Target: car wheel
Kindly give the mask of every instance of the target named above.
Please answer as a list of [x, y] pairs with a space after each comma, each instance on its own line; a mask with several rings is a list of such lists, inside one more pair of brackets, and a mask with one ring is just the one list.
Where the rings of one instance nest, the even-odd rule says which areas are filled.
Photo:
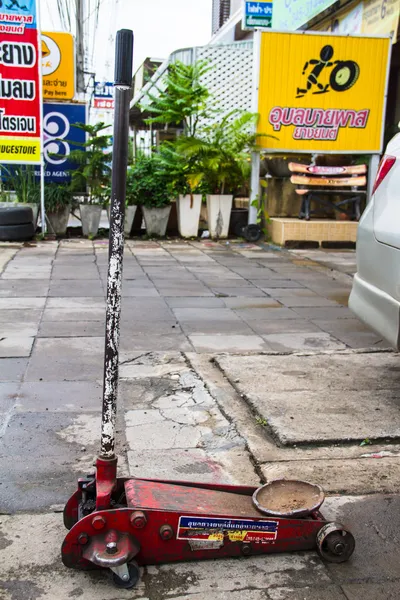
[[30, 240], [34, 237], [35, 233], [35, 229], [32, 221], [29, 223], [14, 225], [0, 225], [0, 241], [25, 241]]
[[13, 206], [9, 207], [0, 208], [0, 226], [5, 226], [25, 224], [33, 223], [33, 213], [32, 208], [28, 207], [22, 207], [18, 206], [16, 207]]

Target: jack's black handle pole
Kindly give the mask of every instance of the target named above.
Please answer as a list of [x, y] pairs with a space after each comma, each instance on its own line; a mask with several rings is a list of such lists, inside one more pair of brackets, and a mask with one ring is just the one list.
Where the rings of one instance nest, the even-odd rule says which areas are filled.
[[115, 100], [113, 142], [112, 173], [108, 270], [104, 368], [101, 444], [100, 457], [104, 459], [113, 459], [115, 455], [115, 428], [117, 405], [119, 348], [121, 301], [121, 294], [124, 242], [124, 224], [126, 189], [126, 178], [128, 155], [129, 121], [129, 108], [131, 96], [132, 78], [133, 44], [133, 31], [124, 29], [117, 32], [115, 64]]

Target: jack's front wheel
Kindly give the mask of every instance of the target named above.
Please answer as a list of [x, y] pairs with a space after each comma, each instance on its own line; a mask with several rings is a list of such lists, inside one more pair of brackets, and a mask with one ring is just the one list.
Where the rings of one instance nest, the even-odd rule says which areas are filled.
[[136, 586], [140, 578], [140, 570], [138, 565], [134, 560], [127, 565], [128, 575], [122, 575], [121, 577], [114, 572], [112, 574], [113, 583], [117, 587], [121, 589], [130, 589]]
[[347, 561], [353, 553], [355, 548], [355, 540], [353, 535], [347, 530], [340, 525], [335, 523], [328, 523], [320, 529], [317, 535], [317, 551], [324, 560], [334, 563], [341, 563]]

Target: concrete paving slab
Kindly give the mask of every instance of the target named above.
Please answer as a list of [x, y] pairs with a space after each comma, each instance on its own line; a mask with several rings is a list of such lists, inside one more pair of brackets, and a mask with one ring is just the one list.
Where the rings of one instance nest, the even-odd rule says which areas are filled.
[[288, 278], [282, 277], [279, 279], [277, 278], [273, 279], [257, 280], [257, 286], [262, 289], [265, 290], [277, 288], [278, 289], [298, 289], [306, 286], [299, 282]]
[[42, 319], [42, 325], [46, 322], [74, 322], [79, 320], [82, 321], [101, 321], [105, 322], [105, 303], [104, 306], [100, 308], [70, 308], [72, 309], [64, 308], [44, 308]]
[[28, 357], [30, 356], [34, 340], [34, 337], [26, 337], [22, 336], [12, 336], [0, 338], [0, 358], [11, 358]]
[[25, 296], [30, 297], [46, 297], [49, 287], [49, 279], [33, 279], [35, 280], [20, 279], [6, 280], [2, 279], [0, 282], [0, 297], [16, 297], [20, 298]]
[[337, 307], [337, 303], [321, 296], [310, 297], [298, 297], [280, 296], [273, 294], [273, 297], [283, 304], [283, 305], [291, 308], [294, 307]]
[[343, 587], [347, 600], [398, 600], [400, 585], [400, 578], [392, 582], [378, 583], [357, 583], [345, 585]]
[[207, 452], [201, 448], [177, 449], [152, 450], [128, 451], [128, 459], [131, 476], [153, 478], [165, 478], [188, 481], [195, 481], [219, 483], [251, 485], [258, 485], [259, 481], [253, 470], [250, 468], [248, 455], [245, 451], [237, 448], [213, 453]]
[[344, 307], [313, 307], [307, 308], [301, 307], [297, 307], [292, 309], [303, 318], [307, 318], [311, 320], [321, 319], [321, 320], [344, 319], [354, 319], [354, 315], [348, 308]]
[[130, 287], [123, 285], [122, 288], [122, 297], [132, 297], [155, 298], [160, 296], [160, 295], [156, 288], [145, 287], [141, 288], [137, 287]]
[[182, 329], [186, 335], [196, 334], [219, 334], [254, 335], [254, 332], [250, 325], [249, 325], [239, 319], [236, 321], [229, 320], [219, 321], [196, 320], [190, 321], [183, 321], [181, 324]]
[[16, 403], [16, 411], [21, 412], [79, 412], [82, 410], [86, 412], [97, 412], [101, 411], [102, 390], [102, 385], [101, 381], [92, 381], [88, 382], [76, 381], [62, 381], [48, 382], [43, 381], [24, 383], [21, 385]]
[[132, 320], [127, 316], [122, 316], [121, 321], [121, 335], [127, 338], [134, 338], [136, 335], [146, 333], [149, 335], [156, 334], [154, 335], [176, 334], [183, 333], [178, 322], [173, 316], [171, 318], [160, 321], [149, 321], [149, 315], [146, 320]]
[[0, 358], [0, 381], [4, 382], [9, 381], [21, 381], [23, 377], [28, 363], [28, 359], [24, 358]]
[[[379, 583], [384, 588], [389, 585], [388, 592], [391, 588], [390, 581], [398, 582], [399, 576], [400, 550], [400, 500], [399, 496], [375, 494], [371, 496], [361, 497], [344, 497], [330, 500], [325, 511], [329, 519], [333, 518], [345, 524], [352, 532], [356, 540], [356, 549], [351, 560], [343, 565], [326, 563], [327, 570], [336, 583], [349, 585], [355, 583]], [[391, 596], [380, 596], [384, 599]], [[344, 587], [346, 594], [348, 587]]]
[[263, 291], [255, 287], [249, 287], [251, 286], [245, 288], [241, 287], [232, 287], [216, 284], [215, 286], [211, 286], [211, 291], [218, 297], [239, 297], [243, 296], [244, 290], [247, 297], [266, 297]]
[[303, 319], [279, 319], [275, 320], [265, 319], [260, 320], [252, 320], [248, 322], [255, 333], [260, 334], [288, 334], [298, 332], [306, 333], [308, 334], [322, 331], [318, 326], [311, 322]]
[[[315, 459], [303, 460], [283, 461], [261, 465], [261, 471], [266, 480], [285, 478], [296, 478], [320, 484], [327, 493], [334, 494], [340, 493], [357, 495], [362, 494], [397, 493], [400, 486], [400, 462], [398, 456], [388, 457], [349, 459]], [[368, 449], [364, 454], [368, 455]]]
[[187, 338], [182, 334], [178, 333], [158, 334], [149, 335], [148, 333], [132, 334], [121, 332], [120, 348], [121, 352], [148, 351], [162, 351], [175, 350], [185, 352], [193, 349]]
[[[46, 413], [17, 413], [10, 421], [6, 431], [0, 442], [0, 514], [6, 512], [46, 510], [52, 505], [64, 503], [76, 486], [77, 469], [82, 468], [83, 473], [92, 465], [96, 447], [87, 447], [87, 452], [82, 452], [82, 439], [79, 444], [64, 440], [57, 434], [70, 423], [72, 424], [76, 415], [72, 413]], [[10, 470], [10, 456], [13, 461], [13, 468]], [[79, 460], [83, 456], [83, 462]]]
[[47, 320], [41, 323], [38, 334], [38, 337], [54, 338], [55, 337], [99, 337], [105, 334], [105, 319], [101, 321], [71, 320], [62, 321], [58, 320], [48, 321]]
[[265, 335], [263, 337], [267, 342], [271, 349], [278, 351], [288, 351], [311, 350], [315, 351], [320, 350], [342, 350], [346, 348], [345, 344], [339, 341], [328, 333], [322, 332], [292, 332], [290, 333], [277, 333]]
[[246, 321], [254, 321], [264, 320], [289, 319], [294, 319], [298, 318], [295, 312], [277, 303], [276, 307], [263, 308], [259, 308], [235, 309], [236, 314], [241, 318]]
[[232, 298], [227, 298], [223, 300], [226, 306], [233, 309], [241, 309], [264, 308], [281, 308], [282, 304], [274, 299], [268, 298], [267, 297], [261, 298], [252, 298], [246, 297], [244, 293], [243, 296]]
[[179, 296], [175, 297], [170, 297], [166, 298], [167, 304], [172, 308], [225, 308], [225, 304], [223, 299], [212, 297], [196, 297]]
[[105, 310], [105, 300], [101, 298], [97, 297], [52, 297], [47, 300], [46, 309], [66, 308], [67, 309], [101, 309]]
[[254, 335], [227, 335], [221, 334], [209, 335], [193, 334], [188, 336], [191, 343], [197, 352], [203, 352], [207, 353], [222, 352], [240, 353], [243, 352], [268, 350], [268, 347], [265, 341], [260, 336]]
[[1, 324], [1, 335], [5, 337], [12, 337], [10, 338], [19, 337], [33, 337], [37, 335], [38, 329], [38, 322], [23, 322], [13, 321], [8, 323], [3, 321]]
[[400, 435], [400, 418], [398, 392], [400, 371], [391, 355], [346, 354], [340, 355], [327, 354], [310, 356], [271, 356], [217, 357], [217, 363], [233, 384], [248, 400], [253, 408], [267, 423], [270, 430], [282, 444], [327, 443], [342, 441], [353, 441], [360, 442], [367, 438], [372, 440], [397, 439]]
[[14, 297], [10, 298], [0, 298], [0, 313], [7, 309], [11, 310], [22, 309], [43, 309], [45, 304], [46, 298], [36, 297]]
[[361, 349], [370, 348], [381, 348], [383, 349], [392, 347], [380, 337], [371, 332], [367, 331], [361, 331], [363, 332], [345, 333], [334, 333], [335, 337], [346, 345], [351, 348], [357, 348]]
[[213, 321], [219, 322], [226, 321], [234, 322], [239, 320], [239, 317], [231, 310], [227, 308], [174, 308], [172, 310], [178, 320], [182, 322], [187, 321], [204, 321], [208, 322]]
[[80, 280], [56, 280], [51, 282], [49, 292], [49, 297], [76, 297], [80, 296], [95, 297], [104, 297], [105, 293], [101, 284], [100, 279], [86, 280]]
[[102, 379], [103, 367], [104, 337], [82, 337], [80, 338], [45, 338], [37, 339], [26, 375], [26, 381], [61, 381], [97, 381]]
[[89, 263], [91, 264], [86, 266], [76, 265], [72, 266], [68, 265], [59, 266], [56, 262], [52, 272], [52, 280], [76, 280], [80, 279], [89, 280], [94, 280], [98, 278], [98, 271], [96, 265], [93, 263]]

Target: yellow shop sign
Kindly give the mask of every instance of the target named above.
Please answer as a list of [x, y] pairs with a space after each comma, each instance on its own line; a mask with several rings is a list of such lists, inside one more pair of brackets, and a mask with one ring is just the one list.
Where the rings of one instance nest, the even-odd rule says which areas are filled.
[[369, 38], [320, 34], [267, 32], [261, 34], [258, 110], [260, 114], [258, 132], [275, 137], [260, 137], [260, 145], [272, 151], [320, 152], [353, 152], [376, 153], [381, 151], [390, 42], [389, 38]]
[[61, 101], [73, 99], [75, 94], [75, 56], [74, 39], [72, 35], [68, 33], [54, 32], [42, 32], [41, 39], [42, 66], [43, 86], [43, 98], [46, 100]]

